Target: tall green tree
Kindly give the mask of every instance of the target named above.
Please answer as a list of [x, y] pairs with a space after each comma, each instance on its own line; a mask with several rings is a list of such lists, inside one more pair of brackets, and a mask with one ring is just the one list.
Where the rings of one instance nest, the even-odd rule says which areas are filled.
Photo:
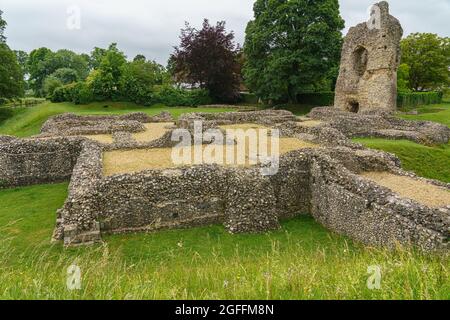
[[100, 63], [99, 67], [95, 71], [93, 76], [90, 80], [94, 95], [97, 100], [116, 99], [120, 96], [120, 80], [122, 72], [122, 67], [126, 62], [126, 57], [123, 52], [118, 49], [116, 42], [110, 45]]
[[410, 92], [410, 85], [409, 81], [410, 75], [410, 67], [406, 64], [401, 64], [398, 69], [397, 76], [397, 87], [399, 92]]
[[450, 83], [449, 79], [450, 73], [450, 38], [446, 37], [442, 38], [435, 34], [427, 33], [415, 33], [410, 35], [401, 41], [402, 57], [402, 64], [409, 65], [409, 85], [411, 90], [418, 91], [426, 91], [446, 88]]
[[151, 100], [154, 86], [157, 85], [161, 85], [168, 82], [169, 78], [167, 73], [164, 67], [153, 61], [146, 61], [144, 57], [143, 59], [136, 59], [132, 62], [128, 62], [122, 66], [122, 73], [120, 81], [121, 94], [121, 96], [139, 104], [144, 104]]
[[106, 54], [107, 50], [108, 49], [98, 48], [100, 47], [95, 47], [91, 52], [89, 62], [89, 66], [91, 70], [94, 70], [99, 68], [102, 61]]
[[330, 90], [333, 75], [339, 63], [342, 41], [342, 35], [341, 31], [344, 27], [344, 21], [340, 15], [338, 0], [257, 0], [254, 6], [254, 19], [247, 24], [244, 51], [246, 59], [243, 70], [244, 78], [249, 89], [262, 99], [268, 101], [276, 101], [287, 100], [295, 103], [298, 93], [321, 89], [329, 76]]
[[12, 98], [22, 96], [24, 91], [23, 73], [16, 59], [14, 52], [4, 43], [0, 43], [0, 98]]
[[28, 69], [30, 76], [29, 80], [31, 88], [35, 91], [36, 95], [43, 95], [43, 84], [45, 79], [59, 69], [71, 69], [75, 71], [78, 79], [83, 80], [88, 76], [89, 70], [89, 64], [85, 57], [69, 50], [65, 50], [65, 49], [54, 52], [47, 48], [41, 48], [31, 51], [28, 61]]
[[4, 35], [4, 31], [6, 27], [7, 23], [2, 17], [3, 12], [0, 9], [0, 98], [12, 98], [22, 96], [24, 92], [23, 72], [17, 60], [15, 53], [7, 46], [6, 42], [6, 38]]
[[29, 56], [27, 52], [20, 50], [14, 50], [14, 52], [16, 56], [18, 62], [21, 67], [24, 74], [28, 74], [28, 62]]
[[0, 12], [0, 43], [6, 43], [6, 38], [4, 34], [4, 31], [7, 25], [6, 21], [2, 18], [3, 11], [1, 9]]

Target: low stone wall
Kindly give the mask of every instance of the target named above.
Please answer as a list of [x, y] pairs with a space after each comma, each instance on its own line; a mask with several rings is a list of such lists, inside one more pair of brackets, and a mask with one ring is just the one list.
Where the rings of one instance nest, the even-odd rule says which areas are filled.
[[224, 125], [246, 123], [254, 123], [266, 125], [273, 125], [290, 121], [296, 121], [297, 117], [288, 111], [282, 110], [266, 110], [262, 111], [240, 112], [214, 113], [193, 113], [183, 114], [178, 121], [178, 127], [186, 129], [192, 129], [195, 121], [201, 121], [204, 129], [214, 128], [220, 125]]
[[82, 139], [76, 138], [62, 138], [40, 139], [26, 140], [28, 139], [0, 139], [0, 188], [14, 187], [34, 184], [51, 183], [64, 181], [68, 180], [72, 176], [72, 172], [80, 152]]
[[[411, 200], [401, 198], [389, 190], [350, 172], [332, 158], [313, 157], [311, 169], [311, 186], [312, 198], [311, 215], [320, 223], [334, 232], [346, 235], [365, 244], [381, 246], [409, 245], [414, 244], [425, 250], [448, 250], [449, 246], [450, 207], [435, 209], [427, 207]], [[401, 170], [396, 168], [397, 173]]]
[[116, 132], [140, 132], [145, 131], [144, 123], [157, 122], [168, 122], [173, 121], [173, 119], [169, 112], [163, 112], [155, 116], [150, 116], [145, 113], [139, 112], [122, 115], [100, 115], [96, 116], [86, 115], [79, 115], [68, 113], [57, 115], [50, 118], [45, 122], [41, 129], [41, 136], [67, 136], [93, 134], [112, 134]]
[[369, 112], [357, 114], [342, 111], [338, 109], [325, 107], [326, 108], [314, 108], [308, 115], [309, 118], [326, 122], [321, 126], [334, 128], [348, 137], [377, 137], [391, 139], [407, 139], [418, 143], [431, 145], [432, 144], [447, 144], [450, 139], [450, 128], [444, 125], [432, 122], [422, 121], [411, 121], [399, 119], [390, 113], [384, 112]]
[[[274, 178], [261, 176], [260, 168], [227, 168], [215, 165], [205, 165], [186, 168], [161, 170], [152, 170], [131, 174], [118, 175], [107, 177], [101, 177], [101, 152], [95, 145], [85, 143], [74, 171], [74, 176], [69, 188], [69, 196], [64, 206], [58, 213], [58, 221], [53, 240], [64, 240], [66, 245], [75, 245], [99, 240], [99, 230], [103, 233], [119, 233], [199, 226], [223, 222], [232, 233], [268, 231], [279, 227], [278, 218], [291, 217], [300, 213], [306, 213], [309, 208], [309, 197], [307, 160], [305, 155], [287, 158], [282, 163], [280, 173]], [[292, 161], [302, 165], [295, 169], [289, 168]]]
[[[386, 121], [397, 130], [412, 128], [429, 143], [431, 135], [423, 128], [431, 128], [434, 124], [405, 122], [378, 115], [358, 120], [345, 116], [340, 125], [340, 118], [320, 117], [325, 121], [317, 126], [302, 126], [294, 115], [286, 111], [271, 111], [221, 114], [191, 114], [182, 116], [179, 126], [192, 130], [193, 120], [205, 120], [206, 127], [215, 128], [223, 124], [252, 122], [279, 128], [282, 137], [293, 137], [319, 143], [321, 147], [292, 151], [281, 156], [278, 173], [273, 176], [261, 175], [261, 166], [239, 168], [205, 165], [163, 170], [152, 170], [103, 177], [103, 151], [119, 149], [168, 147], [172, 145], [170, 130], [159, 139], [145, 143], [139, 143], [131, 138], [131, 131], [113, 131], [115, 143], [107, 146], [85, 138], [71, 137], [58, 137], [22, 139], [6, 136], [0, 137], [0, 188], [32, 184], [63, 181], [71, 178], [68, 197], [64, 205], [58, 212], [53, 240], [63, 240], [66, 246], [101, 242], [101, 234], [146, 231], [223, 223], [231, 233], [263, 232], [279, 228], [279, 220], [309, 213], [320, 223], [331, 230], [370, 245], [414, 244], [426, 250], [449, 249], [450, 205], [442, 208], [431, 208], [412, 200], [402, 198], [391, 191], [359, 175], [364, 172], [382, 171], [424, 180], [401, 170], [399, 160], [391, 154], [366, 149], [362, 146], [351, 142], [348, 138], [364, 126], [378, 128]], [[445, 140], [446, 130], [437, 125], [437, 139]], [[450, 184], [427, 180], [431, 184], [450, 190]], [[112, 123], [121, 122], [117, 117], [105, 117]], [[318, 109], [313, 114], [326, 114], [330, 111]], [[166, 117], [161, 114], [157, 120], [166, 121]], [[371, 119], [375, 119], [374, 125], [367, 122]], [[350, 126], [357, 123], [356, 129]]]
[[[69, 198], [60, 212], [55, 239], [64, 239], [66, 246], [100, 241], [100, 233], [119, 233], [190, 227], [222, 222], [231, 233], [243, 233], [262, 232], [279, 228], [280, 219], [311, 213], [316, 220], [329, 229], [366, 244], [392, 246], [398, 243], [407, 245], [414, 244], [426, 250], [448, 249], [450, 218], [450, 208], [430, 208], [411, 200], [401, 198], [389, 190], [361, 177], [358, 173], [366, 171], [389, 171], [400, 175], [404, 172], [397, 166], [398, 160], [390, 155], [370, 150], [354, 150], [344, 147], [333, 149], [307, 149], [290, 152], [281, 158], [279, 173], [270, 177], [261, 176], [260, 167], [242, 168], [232, 168], [216, 166], [198, 166], [187, 168], [148, 171], [131, 174], [118, 175], [102, 178], [100, 174], [101, 157], [100, 150], [86, 144], [74, 171], [82, 174], [71, 183]], [[435, 183], [450, 190], [450, 185]]]

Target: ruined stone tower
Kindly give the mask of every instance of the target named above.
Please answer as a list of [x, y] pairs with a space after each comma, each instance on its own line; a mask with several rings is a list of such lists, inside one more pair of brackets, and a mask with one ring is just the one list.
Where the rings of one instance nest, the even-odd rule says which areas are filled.
[[389, 4], [384, 1], [374, 5], [371, 9], [370, 20], [351, 28], [345, 38], [342, 53], [340, 71], [336, 87], [335, 107], [343, 110], [357, 113], [361, 112], [377, 110], [392, 111], [396, 109], [397, 93], [397, 71], [400, 61], [400, 41], [403, 34], [402, 28], [398, 20], [389, 14]]

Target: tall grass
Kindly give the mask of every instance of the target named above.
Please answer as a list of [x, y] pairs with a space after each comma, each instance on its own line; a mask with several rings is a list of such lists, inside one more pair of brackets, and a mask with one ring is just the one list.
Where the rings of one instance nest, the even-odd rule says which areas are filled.
[[[427, 254], [408, 249], [389, 250], [365, 247], [350, 240], [329, 232], [314, 222], [312, 218], [304, 216], [284, 222], [281, 230], [261, 235], [229, 235], [222, 226], [215, 226], [185, 230], [176, 230], [147, 234], [114, 235], [105, 237], [104, 244], [88, 247], [65, 249], [59, 244], [50, 244], [49, 240], [55, 219], [55, 208], [61, 205], [66, 194], [67, 184], [30, 187], [0, 191], [0, 202], [5, 204], [0, 210], [0, 298], [9, 299], [289, 299], [450, 299], [449, 258], [441, 254]], [[78, 291], [68, 291], [66, 284], [68, 267], [73, 264], [79, 266], [82, 273], [82, 288]], [[381, 290], [369, 290], [367, 286], [367, 268], [372, 265], [380, 266], [382, 271]]]

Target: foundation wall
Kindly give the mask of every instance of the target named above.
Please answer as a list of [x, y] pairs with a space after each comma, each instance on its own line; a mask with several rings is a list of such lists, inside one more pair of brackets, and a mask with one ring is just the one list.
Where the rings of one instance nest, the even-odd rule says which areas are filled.
[[35, 140], [13, 139], [6, 143], [0, 143], [0, 188], [23, 186], [35, 184], [52, 183], [66, 181], [72, 176], [72, 172], [81, 149], [80, 144], [82, 140], [74, 138], [70, 139], [62, 138], [56, 138], [45, 140]]
[[312, 194], [311, 213], [315, 220], [336, 233], [345, 235], [353, 239], [369, 245], [393, 247], [397, 244], [408, 245], [414, 244], [425, 250], [437, 250], [448, 249], [449, 230], [448, 232], [450, 210], [429, 208], [407, 199], [401, 199], [387, 189], [383, 188], [348, 171], [330, 159], [326, 161], [317, 157], [312, 160], [311, 173], [311, 186]]

